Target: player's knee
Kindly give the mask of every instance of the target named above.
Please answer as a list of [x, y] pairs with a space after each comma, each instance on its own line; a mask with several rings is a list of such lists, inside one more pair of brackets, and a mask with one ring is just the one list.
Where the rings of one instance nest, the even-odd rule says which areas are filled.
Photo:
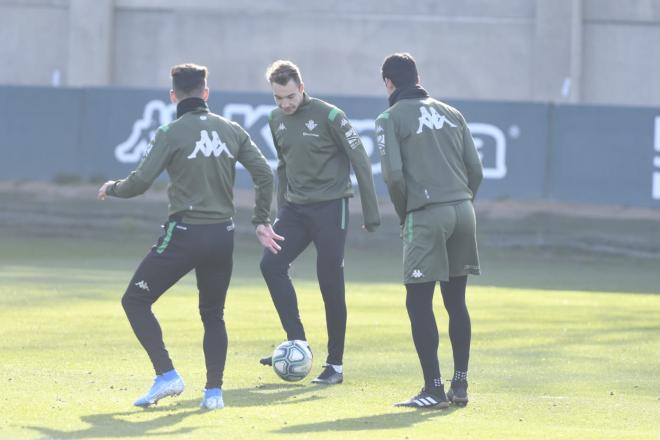
[[223, 311], [218, 307], [200, 307], [199, 311], [202, 322], [205, 324], [212, 322], [223, 321]]
[[139, 308], [144, 307], [150, 307], [152, 303], [151, 299], [146, 297], [133, 289], [129, 287], [121, 298], [121, 302], [122, 306], [126, 312]]
[[282, 274], [287, 274], [287, 264], [283, 264], [276, 259], [267, 254], [262, 259], [260, 263], [260, 268], [263, 276], [265, 277]]
[[322, 269], [328, 271], [339, 272], [343, 271], [344, 265], [344, 260], [343, 255], [326, 255], [317, 257], [317, 269]]
[[469, 314], [465, 303], [457, 303], [459, 304], [451, 303], [445, 303], [445, 308], [447, 312], [450, 319], [455, 319], [468, 317], [469, 320]]
[[135, 302], [132, 295], [131, 295], [130, 291], [126, 291], [122, 297], [121, 299], [121, 303], [124, 310], [128, 313], [130, 310], [134, 308], [135, 304]]

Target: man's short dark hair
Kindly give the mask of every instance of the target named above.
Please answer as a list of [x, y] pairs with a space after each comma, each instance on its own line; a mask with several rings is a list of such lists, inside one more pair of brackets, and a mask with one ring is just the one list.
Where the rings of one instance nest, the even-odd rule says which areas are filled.
[[172, 87], [175, 93], [179, 98], [183, 96], [187, 97], [201, 95], [206, 85], [206, 79], [208, 71], [207, 67], [190, 63], [174, 65], [171, 70], [172, 83]]
[[418, 73], [415, 60], [409, 53], [396, 53], [388, 56], [384, 61], [381, 70], [383, 80], [388, 79], [392, 81], [394, 86], [398, 88], [408, 86], [415, 86], [418, 82]]
[[286, 85], [292, 79], [298, 86], [302, 84], [302, 77], [299, 69], [293, 62], [286, 60], [277, 60], [268, 67], [266, 71], [266, 78], [271, 84], [276, 83], [280, 85]]

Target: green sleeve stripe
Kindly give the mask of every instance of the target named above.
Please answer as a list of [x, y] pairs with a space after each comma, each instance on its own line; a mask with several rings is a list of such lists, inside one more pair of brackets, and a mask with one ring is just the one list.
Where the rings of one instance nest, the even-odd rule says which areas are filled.
[[341, 215], [341, 230], [345, 230], [346, 228], [346, 211], [347, 199], [343, 197], [341, 205], [342, 210]]
[[336, 117], [339, 113], [340, 111], [339, 109], [335, 107], [336, 108], [332, 108], [328, 115], [328, 119], [332, 122]]
[[272, 110], [269, 114], [268, 118], [270, 122], [271, 121], [272, 121], [274, 110]]
[[386, 111], [386, 112], [381, 113], [378, 117], [377, 119], [389, 119], [389, 112]]
[[176, 222], [169, 222], [167, 229], [166, 234], [161, 244], [156, 250], [157, 254], [161, 254], [164, 252], [168, 245], [170, 241], [172, 236], [173, 230], [176, 224]]

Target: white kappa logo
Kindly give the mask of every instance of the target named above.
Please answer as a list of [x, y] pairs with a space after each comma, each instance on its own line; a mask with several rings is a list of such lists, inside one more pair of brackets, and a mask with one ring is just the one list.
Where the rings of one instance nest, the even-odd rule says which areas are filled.
[[149, 287], [146, 281], [142, 280], [140, 281], [135, 283], [135, 286], [139, 287], [141, 289], [146, 291], [150, 291]]
[[186, 158], [193, 159], [197, 157], [197, 153], [200, 152], [207, 158], [213, 155], [218, 158], [224, 151], [229, 158], [233, 159], [234, 157], [230, 152], [225, 143], [221, 141], [218, 134], [215, 130], [211, 132], [211, 137], [206, 129], [200, 132], [200, 140], [196, 142], [195, 148], [191, 154]]
[[353, 149], [357, 148], [360, 144], [360, 137], [358, 133], [355, 129], [351, 127], [345, 132], [345, 136], [351, 148], [352, 149]]
[[313, 131], [318, 125], [314, 122], [316, 121], [310, 119], [305, 125], [309, 131]]
[[428, 108], [420, 105], [420, 111], [421, 115], [419, 118], [419, 126], [416, 134], [422, 133], [423, 127], [427, 127], [431, 129], [442, 129], [445, 123], [454, 128], [457, 127], [443, 115], [441, 115], [437, 112], [435, 108], [431, 107]]
[[414, 278], [418, 279], [424, 277], [424, 274], [418, 269], [414, 269], [411, 275], [412, 278]]
[[159, 100], [151, 100], [145, 105], [142, 117], [134, 122], [130, 136], [123, 142], [115, 147], [115, 158], [121, 163], [129, 163], [138, 162], [141, 158], [147, 154], [149, 142], [153, 139], [158, 127], [168, 124], [175, 119], [176, 109], [176, 105], [163, 102]]
[[286, 130], [286, 128], [284, 124], [282, 123], [280, 123], [276, 131], [277, 132]]

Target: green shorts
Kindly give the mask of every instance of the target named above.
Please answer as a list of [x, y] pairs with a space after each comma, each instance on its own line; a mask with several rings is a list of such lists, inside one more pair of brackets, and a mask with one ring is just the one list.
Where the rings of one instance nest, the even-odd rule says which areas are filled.
[[403, 255], [404, 284], [421, 283], [435, 281], [448, 281], [449, 277], [464, 276], [470, 274], [478, 275], [480, 271], [476, 238], [476, 223], [473, 205], [471, 201], [467, 200], [452, 204], [436, 204], [427, 206], [423, 209], [411, 212], [407, 214], [403, 230]]

